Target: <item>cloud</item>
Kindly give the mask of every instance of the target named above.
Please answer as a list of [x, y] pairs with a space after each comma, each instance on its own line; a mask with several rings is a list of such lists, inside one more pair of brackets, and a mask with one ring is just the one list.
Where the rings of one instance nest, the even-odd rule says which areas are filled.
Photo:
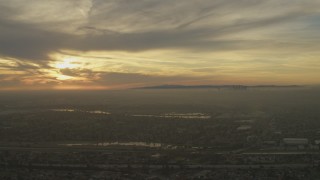
[[[182, 3], [174, 1], [141, 1], [137, 2], [127, 1], [84, 1], [65, 3], [59, 0], [51, 5], [42, 1], [32, 1], [30, 5], [24, 7], [25, 1], [14, 1], [5, 6], [6, 2], [0, 2], [2, 14], [0, 21], [0, 52], [3, 56], [38, 61], [49, 61], [48, 54], [63, 49], [90, 51], [94, 50], [105, 51], [115, 50], [128, 51], [141, 51], [159, 49], [172, 49], [223, 50], [238, 49], [237, 40], [229, 40], [228, 35], [240, 34], [244, 31], [249, 31], [289, 21], [315, 12], [314, 8], [310, 9], [295, 7], [299, 4], [308, 7], [315, 3], [311, 1], [301, 4], [287, 2], [281, 4], [289, 6], [285, 8], [276, 8], [271, 12], [265, 12], [277, 4], [275, 0], [270, 3], [246, 0], [235, 1], [205, 1], [199, 2], [189, 1]], [[27, 8], [43, 13], [41, 7], [49, 10], [42, 23], [37, 21], [43, 17], [37, 17], [35, 13], [29, 12]], [[47, 18], [54, 13], [60, 13], [64, 11], [72, 14], [72, 18], [63, 19], [64, 15], [55, 14], [53, 19]], [[250, 14], [250, 8], [261, 8], [265, 16]], [[36, 19], [9, 18], [18, 12]], [[229, 14], [232, 10], [234, 14], [239, 13], [237, 18]], [[214, 21], [226, 21], [215, 25]], [[68, 31], [62, 26], [71, 26]], [[73, 24], [72, 20], [82, 22]], [[255, 43], [251, 43], [251, 47], [255, 47]], [[72, 9], [72, 5], [77, 6]], [[250, 39], [245, 43], [250, 43]]]
[[26, 89], [24, 90], [31, 89], [40, 89], [38, 88], [45, 89], [50, 89], [50, 88], [60, 84], [60, 82], [55, 79], [55, 78], [37, 73], [31, 73], [29, 74], [23, 73], [19, 74], [1, 74], [0, 77], [0, 90], [7, 90]]
[[[255, 63], [246, 63], [233, 61], [229, 59], [246, 58], [252, 62], [256, 59], [273, 59], [269, 62], [280, 61], [281, 66], [278, 71], [287, 72], [293, 67], [297, 67], [297, 58], [304, 60], [308, 59], [303, 54], [311, 56], [307, 62], [311, 62], [318, 54], [319, 44], [319, 38], [318, 33], [320, 29], [318, 22], [320, 18], [320, 2], [312, 0], [299, 1], [285, 0], [270, 0], [266, 1], [248, 0], [205, 0], [201, 1], [187, 0], [182, 1], [166, 0], [143, 0], [139, 1], [125, 0], [112, 1], [96, 0], [56, 0], [51, 2], [40, 0], [0, 0], [0, 58], [9, 59], [13, 62], [10, 66], [0, 62], [0, 72], [13, 71], [20, 75], [6, 75], [7, 80], [9, 76], [18, 78], [12, 82], [31, 83], [27, 78], [37, 77], [33, 82], [38, 83], [65, 83], [53, 78], [52, 73], [75, 77], [82, 83], [91, 78], [91, 83], [109, 84], [182, 82], [189, 79], [198, 81], [200, 75], [214, 69], [213, 78], [223, 72], [243, 73], [244, 69], [253, 69], [260, 70]], [[96, 62], [98, 58], [82, 56], [91, 51], [104, 53], [103, 57], [112, 57], [113, 65], [109, 60], [109, 66], [116, 66], [117, 72], [107, 68], [91, 69], [83, 67], [76, 69], [55, 69], [49, 65], [54, 61], [62, 60], [51, 56], [65, 51], [72, 51], [77, 52], [79, 57], [90, 59]], [[139, 67], [137, 61], [129, 57], [144, 53], [146, 63]], [[127, 52], [127, 58], [112, 56], [113, 52]], [[231, 58], [223, 58], [223, 64], [219, 66], [221, 56], [229, 56], [235, 52], [239, 52]], [[190, 69], [191, 63], [194, 68], [188, 72], [194, 73], [187, 76], [181, 74], [178, 70], [186, 72]], [[265, 71], [271, 71], [274, 66], [267, 61]], [[193, 54], [193, 58], [175, 58], [185, 54]], [[146, 69], [153, 65], [153, 73], [147, 73]], [[148, 52], [161, 52], [154, 56], [148, 56]], [[164, 75], [166, 68], [171, 70], [169, 76]], [[108, 58], [99, 58], [99, 62], [105, 60], [107, 66]], [[206, 62], [198, 65], [202, 58], [207, 58]], [[164, 54], [170, 51], [172, 52], [170, 57]], [[147, 61], [149, 59], [157, 59], [157, 62]], [[179, 69], [173, 74], [172, 69]], [[128, 71], [130, 65], [135, 67]]]
[[51, 32], [39, 29], [30, 24], [5, 20], [0, 18], [0, 52], [2, 56], [25, 60], [44, 61], [49, 61], [48, 54], [51, 52], [61, 48], [63, 43], [68, 37], [64, 34], [56, 32]]

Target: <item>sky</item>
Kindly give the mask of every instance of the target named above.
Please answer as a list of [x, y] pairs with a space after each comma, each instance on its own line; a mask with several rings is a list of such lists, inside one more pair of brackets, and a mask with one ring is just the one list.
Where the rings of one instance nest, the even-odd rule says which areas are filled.
[[305, 85], [320, 84], [320, 0], [138, 0], [0, 0], [0, 90], [77, 89], [122, 89], [136, 87], [169, 84], [200, 85], [200, 84], [213, 85], [231, 84], [254, 85], [270, 84], [277, 85]]

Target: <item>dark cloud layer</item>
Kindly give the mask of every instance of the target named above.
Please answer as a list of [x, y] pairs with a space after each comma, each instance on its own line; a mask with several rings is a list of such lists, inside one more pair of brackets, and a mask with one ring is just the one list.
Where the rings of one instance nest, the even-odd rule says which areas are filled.
[[16, 22], [0, 19], [0, 52], [2, 56], [10, 57], [20, 59], [40, 61], [44, 61], [49, 59], [48, 54], [53, 51], [55, 51], [63, 47], [63, 43], [69, 38], [65, 34], [54, 32], [50, 32], [43, 30], [39, 29], [33, 25], [19, 22]]
[[[104, 51], [114, 50], [131, 51], [141, 51], [157, 49], [170, 49], [175, 48], [179, 49], [216, 50], [227, 50], [240, 48], [237, 44], [236, 40], [224, 39], [222, 38], [244, 31], [250, 31], [260, 28], [264, 28], [274, 24], [286, 22], [313, 13], [313, 9], [308, 10], [296, 7], [298, 4], [292, 4], [287, 1], [279, 4], [288, 6], [290, 7], [280, 14], [252, 17], [249, 19], [247, 15], [241, 15], [241, 13], [245, 14], [241, 8], [245, 10], [249, 8], [260, 8], [263, 13], [271, 7], [270, 4], [260, 1], [252, 1], [248, 0], [236, 1], [206, 1], [198, 2], [190, 1], [183, 3], [175, 1], [141, 1], [137, 2], [129, 1], [99, 1], [95, 0], [91, 2], [91, 6], [85, 17], [86, 21], [82, 26], [74, 27], [75, 31], [71, 32], [62, 31], [63, 26], [68, 26], [68, 21], [59, 29], [49, 22], [35, 23], [33, 21], [13, 19], [9, 17], [13, 14], [23, 10], [5, 7], [5, 1], [0, 1], [0, 9], [1, 13], [0, 24], [0, 54], [3, 56], [38, 61], [45, 61], [49, 59], [47, 54], [63, 49], [67, 49], [87, 51], [95, 50]], [[225, 23], [217, 25], [210, 25], [211, 21], [219, 20], [225, 18], [232, 9], [242, 18], [236, 19], [230, 19], [226, 18]], [[124, 31], [113, 29], [110, 25], [117, 26], [126, 25], [128, 29]], [[199, 22], [207, 19], [208, 24], [195, 26]], [[245, 42], [243, 39], [245, 45], [251, 43], [251, 48], [256, 45], [249, 40]], [[309, 1], [304, 4], [309, 8], [313, 3]], [[18, 4], [27, 3], [26, 1], [14, 1]], [[185, 15], [185, 18], [179, 16], [179, 12]], [[53, 9], [62, 7], [50, 7]], [[83, 33], [77, 34], [80, 30]], [[161, 27], [166, 24], [166, 28]], [[61, 22], [57, 23], [60, 27]], [[22, 11], [28, 11], [27, 8]], [[156, 24], [159, 24], [158, 29]]]

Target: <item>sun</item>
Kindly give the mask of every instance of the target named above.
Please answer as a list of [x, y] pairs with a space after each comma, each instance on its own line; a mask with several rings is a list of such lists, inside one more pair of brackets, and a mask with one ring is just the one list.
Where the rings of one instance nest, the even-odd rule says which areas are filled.
[[49, 73], [58, 80], [64, 81], [67, 80], [71, 80], [78, 79], [80, 78], [64, 74], [62, 71], [62, 70], [67, 69], [72, 69], [81, 68], [82, 64], [81, 63], [77, 58], [69, 57], [65, 57], [58, 60], [51, 64], [51, 67], [53, 67], [52, 71]]
[[66, 68], [70, 69], [79, 67], [79, 66], [78, 62], [77, 64], [75, 60], [70, 58], [65, 58], [67, 59], [63, 59], [62, 61], [56, 63], [55, 66], [56, 68], [61, 69], [68, 69]]

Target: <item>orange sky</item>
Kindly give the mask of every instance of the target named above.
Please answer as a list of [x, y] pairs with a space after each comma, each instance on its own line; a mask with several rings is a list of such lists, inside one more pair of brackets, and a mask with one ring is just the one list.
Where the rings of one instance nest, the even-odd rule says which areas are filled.
[[169, 0], [133, 1], [71, 0], [67, 1], [61, 0], [51, 1], [35, 0], [31, 1], [23, 0], [14, 0], [10, 1], [0, 1], [0, 90], [51, 89], [121, 89], [135, 87], [168, 84], [243, 84], [247, 85], [268, 84], [296, 84], [301, 85], [320, 84], [320, 46], [320, 1], [310, 0], [297, 1], [287, 0], [270, 0], [266, 1], [246, 0], [221, 0], [213, 1], [209, 0], [197, 1], [190, 0], [180, 1]]

